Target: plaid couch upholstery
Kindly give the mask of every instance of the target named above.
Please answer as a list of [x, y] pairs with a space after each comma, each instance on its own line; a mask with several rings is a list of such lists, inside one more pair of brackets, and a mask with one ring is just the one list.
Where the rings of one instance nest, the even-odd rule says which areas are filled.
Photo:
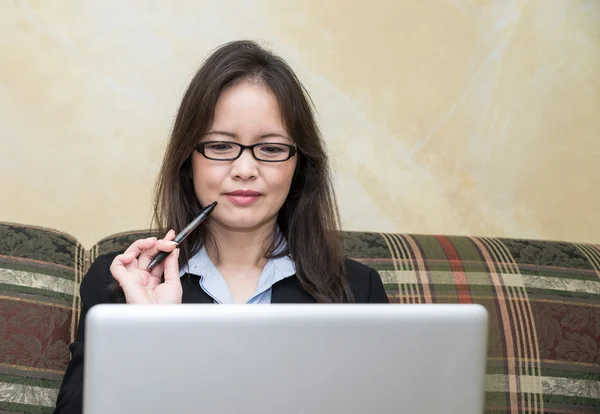
[[[346, 255], [379, 270], [392, 303], [479, 303], [486, 307], [490, 315], [488, 361], [486, 384], [486, 413], [600, 413], [600, 245], [510, 239], [345, 232]], [[68, 344], [72, 341], [79, 315], [78, 285], [89, 265], [99, 254], [122, 249], [144, 233], [140, 232], [124, 233], [105, 238], [87, 252], [73, 237], [53, 230], [0, 222], [0, 412], [51, 413], [65, 367], [69, 359]]]

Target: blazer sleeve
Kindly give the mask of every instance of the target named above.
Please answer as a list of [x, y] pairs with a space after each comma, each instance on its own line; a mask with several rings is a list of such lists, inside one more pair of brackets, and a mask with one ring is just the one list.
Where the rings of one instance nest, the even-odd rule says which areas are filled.
[[370, 286], [368, 298], [368, 303], [389, 303], [389, 299], [387, 295], [381, 278], [378, 272], [371, 268], [369, 274], [369, 282]]
[[98, 257], [92, 264], [82, 280], [80, 287], [80, 296], [82, 303], [82, 307], [75, 340], [69, 347], [71, 354], [71, 359], [68, 365], [58, 395], [55, 409], [52, 414], [81, 414], [83, 407], [83, 373], [85, 321], [87, 313], [94, 305], [111, 302], [111, 296], [108, 290], [108, 283], [112, 279], [109, 268], [114, 256], [103, 255]]
[[354, 295], [354, 303], [390, 303], [387, 295], [381, 278], [378, 272], [374, 269], [353, 259], [345, 258], [344, 263], [346, 276]]

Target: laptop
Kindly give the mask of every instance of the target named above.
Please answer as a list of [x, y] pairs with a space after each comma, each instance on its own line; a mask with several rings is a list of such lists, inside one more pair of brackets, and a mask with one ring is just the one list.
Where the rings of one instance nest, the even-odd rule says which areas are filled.
[[416, 304], [412, 305], [375, 304], [326, 304], [217, 305], [207, 304], [160, 305], [110, 305], [95, 305], [88, 314], [86, 324], [84, 391], [84, 414], [131, 414], [200, 413], [223, 414], [257, 413], [268, 414], [378, 414], [397, 413], [424, 414], [438, 413], [479, 414], [483, 413], [488, 314], [484, 307], [477, 305]]

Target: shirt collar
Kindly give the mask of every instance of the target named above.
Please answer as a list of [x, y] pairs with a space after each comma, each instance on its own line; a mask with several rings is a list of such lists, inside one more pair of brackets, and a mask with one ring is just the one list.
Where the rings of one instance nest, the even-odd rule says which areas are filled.
[[[296, 269], [295, 264], [288, 254], [280, 257], [270, 259], [265, 266], [260, 277], [257, 289], [261, 290], [269, 287], [281, 280], [285, 278], [296, 274]], [[204, 245], [188, 262], [181, 267], [180, 272], [180, 277], [187, 273], [196, 275], [202, 278], [211, 276], [219, 273], [209, 257]], [[276, 250], [275, 254], [282, 252], [287, 248], [287, 243], [278, 226], [276, 227], [276, 241], [282, 240]]]

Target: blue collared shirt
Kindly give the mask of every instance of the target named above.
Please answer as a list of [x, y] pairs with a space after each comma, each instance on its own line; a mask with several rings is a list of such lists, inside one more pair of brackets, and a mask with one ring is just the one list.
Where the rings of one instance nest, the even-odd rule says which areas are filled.
[[[217, 303], [226, 304], [230, 304], [234, 303], [230, 290], [225, 280], [217, 268], [210, 259], [204, 246], [180, 269], [180, 277], [187, 273], [193, 274], [200, 277], [199, 285]], [[267, 304], [271, 302], [272, 286], [276, 283], [286, 278], [296, 274], [295, 264], [288, 255], [269, 260], [266, 264], [260, 276], [255, 293], [250, 297], [246, 303], [251, 304]]]

